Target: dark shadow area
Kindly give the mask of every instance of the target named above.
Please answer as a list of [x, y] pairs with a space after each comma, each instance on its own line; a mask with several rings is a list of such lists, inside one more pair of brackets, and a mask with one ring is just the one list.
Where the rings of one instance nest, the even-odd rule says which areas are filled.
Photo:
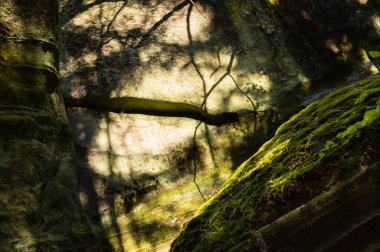
[[336, 251], [348, 251], [346, 252], [353, 251], [351, 252], [358, 251], [377, 251], [380, 249], [379, 242], [379, 237], [376, 231], [380, 225], [380, 216], [378, 215], [369, 220], [361, 226], [354, 231], [344, 237], [334, 245], [325, 251], [331, 252]]
[[[380, 9], [378, 1], [374, 0], [362, 1], [344, 1], [310, 0], [294, 1], [278, 0], [273, 12], [273, 7], [267, 7], [268, 11], [272, 11], [286, 31], [288, 44], [299, 64], [312, 79], [317, 80], [338, 71], [346, 65], [347, 71], [351, 67], [356, 65], [363, 60], [362, 49], [368, 50], [379, 44], [379, 36], [374, 23], [374, 19], [379, 13]], [[365, 69], [361, 69], [363, 75], [368, 75]]]

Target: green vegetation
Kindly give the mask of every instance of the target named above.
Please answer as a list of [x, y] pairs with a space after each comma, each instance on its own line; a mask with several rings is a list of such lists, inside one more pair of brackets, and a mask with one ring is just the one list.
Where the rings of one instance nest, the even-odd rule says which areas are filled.
[[240, 22], [241, 16], [241, 9], [240, 4], [238, 0], [226, 0], [225, 3], [225, 4], [228, 9], [232, 20], [234, 24], [236, 24]]
[[380, 124], [380, 75], [375, 75], [352, 86], [344, 88], [326, 96], [310, 105], [279, 128], [274, 138], [263, 145], [259, 151], [237, 169], [228, 181], [223, 185], [222, 190], [203, 206], [196, 217], [186, 224], [185, 229], [172, 246], [172, 251], [232, 251], [259, 246], [256, 241], [261, 239], [252, 239], [256, 234], [256, 230], [270, 223], [279, 217], [350, 177], [375, 163], [379, 154]]
[[378, 51], [368, 51], [368, 54], [373, 58], [375, 58], [380, 57], [380, 52]]

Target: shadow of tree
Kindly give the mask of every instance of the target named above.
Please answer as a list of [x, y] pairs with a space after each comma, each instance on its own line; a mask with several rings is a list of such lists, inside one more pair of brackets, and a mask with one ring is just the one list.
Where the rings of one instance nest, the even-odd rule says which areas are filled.
[[[122, 238], [124, 234], [129, 234], [128, 239], [133, 231], [134, 242], [138, 247], [143, 246], [143, 241], [158, 245], [163, 237], [157, 237], [156, 231], [164, 232], [166, 228], [170, 234], [174, 229], [179, 231], [181, 222], [174, 220], [175, 223], [166, 224], [155, 220], [145, 222], [141, 217], [138, 218], [134, 217], [136, 213], [132, 212], [133, 208], [140, 205], [145, 204], [147, 195], [154, 193], [159, 187], [162, 180], [166, 183], [174, 182], [180, 179], [184, 175], [193, 172], [185, 170], [193, 160], [190, 150], [179, 153], [172, 162], [173, 167], [155, 174], [150, 174], [144, 173], [125, 178], [119, 173], [112, 172], [112, 168], [116, 155], [108, 151], [108, 160], [110, 175], [104, 175], [94, 172], [92, 166], [87, 158], [89, 154], [87, 149], [77, 145], [77, 153], [80, 158], [77, 172], [79, 179], [80, 192], [86, 212], [94, 226], [96, 226], [97, 234], [101, 238], [102, 244], [105, 248], [109, 247], [108, 240], [116, 239], [118, 241], [112, 247], [119, 251], [124, 251], [125, 246]], [[175, 213], [178, 219], [178, 214], [175, 210], [177, 206], [174, 203], [166, 206], [167, 211], [166, 215], [170, 215], [170, 212]], [[123, 215], [128, 216], [129, 222], [124, 225], [119, 225], [118, 217]], [[109, 223], [103, 221], [109, 217]], [[190, 216], [188, 212], [183, 214]]]
[[[197, 2], [209, 15], [208, 37], [199, 39], [192, 32], [193, 23], [191, 17], [194, 13], [193, 6], [189, 1], [168, 4], [163, 1], [107, 1], [96, 0], [89, 3], [80, 0], [72, 2], [68, 1], [62, 3], [63, 17], [62, 21], [64, 50], [63, 65], [69, 65], [75, 62], [73, 69], [63, 66], [64, 95], [89, 96], [93, 95], [112, 96], [124, 95], [126, 90], [138, 90], [141, 86], [143, 73], [151, 71], [149, 65], [157, 65], [161, 71], [176, 69], [183, 71], [193, 68], [196, 74], [192, 76], [197, 99], [186, 99], [206, 110], [210, 97], [229, 81], [234, 88], [221, 94], [220, 104], [223, 109], [233, 103], [232, 97], [238, 95], [247, 99], [248, 116], [245, 123], [252, 128], [239, 139], [231, 139], [223, 155], [230, 155], [232, 170], [254, 153], [263, 142], [274, 134], [275, 128], [283, 119], [279, 109], [290, 102], [298, 105], [303, 92], [300, 79], [296, 84], [296, 92], [280, 88], [284, 81], [281, 72], [269, 72], [260, 65], [248, 66], [246, 57], [268, 58], [273, 62], [266, 65], [279, 70], [288, 62], [276, 63], [283, 55], [281, 50], [274, 49], [247, 56], [256, 45], [245, 46], [236, 24], [229, 17], [229, 10], [218, 1], [201, 1]], [[203, 169], [209, 164], [202, 163], [202, 155], [210, 153], [215, 173], [211, 173], [214, 187], [218, 188], [224, 180], [217, 175], [221, 161], [216, 159], [214, 143], [219, 135], [228, 130], [205, 126], [201, 134], [197, 131], [201, 129], [201, 122], [194, 127], [192, 142], [170, 161], [171, 166], [158, 173], [133, 175], [127, 178], [114, 171], [113, 165], [116, 152], [110, 148], [106, 151], [107, 175], [97, 174], [86, 159], [89, 146], [77, 146], [78, 156], [82, 157], [78, 170], [86, 209], [100, 235], [115, 240], [114, 248], [124, 252], [124, 245], [131, 241], [124, 241], [124, 232], [134, 232], [134, 242], [140, 249], [147, 240], [156, 249], [159, 240], [152, 231], [162, 229], [177, 230], [185, 218], [174, 225], [157, 221], [144, 221], [135, 216], [134, 210], [163, 187], [161, 181], [165, 178], [169, 183], [179, 182], [189, 174], [203, 200], [207, 199], [213, 192], [202, 190], [197, 182], [208, 175]], [[350, 57], [355, 57], [356, 51], [362, 44], [361, 36], [370, 33], [367, 26], [364, 33], [356, 31], [363, 25], [346, 26], [343, 21], [350, 18], [358, 8], [349, 5], [338, 19], [331, 20], [331, 10], [325, 11], [325, 7], [338, 8], [327, 1], [317, 1], [311, 6], [312, 1], [303, 1], [296, 3], [289, 1], [279, 1], [274, 9], [262, 1], [257, 1], [269, 16], [273, 16], [285, 37], [278, 41], [279, 32], [271, 32], [272, 27], [267, 26], [265, 18], [252, 14], [254, 22], [249, 21], [255, 31], [259, 30], [264, 34], [262, 39], [272, 48], [290, 48], [292, 55], [307, 78], [313, 80], [323, 76], [340, 64], [348, 64], [345, 60]], [[186, 43], [161, 39], [167, 35], [167, 22], [180, 16], [185, 16], [176, 25], [185, 26], [187, 38]], [[242, 71], [267, 76], [268, 82], [277, 84], [267, 89], [258, 83], [240, 76]], [[85, 136], [87, 143], [94, 139], [99, 129], [95, 127], [91, 129], [86, 125]], [[96, 14], [75, 22], [83, 22], [76, 26], [72, 19], [91, 10]], [[216, 62], [199, 62], [197, 56], [212, 54]], [[122, 226], [119, 217], [124, 214], [131, 220]], [[100, 222], [107, 211], [111, 221], [105, 224]], [[366, 24], [375, 13], [371, 12], [366, 18], [357, 17]], [[175, 212], [175, 201], [168, 209], [167, 215]], [[98, 23], [93, 25], [83, 25], [95, 17]], [[133, 6], [139, 6], [139, 13], [129, 13]], [[119, 24], [126, 20], [131, 20], [130, 27]], [[110, 131], [108, 127], [106, 140], [111, 143]], [[85, 126], [73, 123], [74, 130]], [[205, 139], [207, 145], [200, 145], [199, 139]], [[149, 11], [163, 5], [163, 10]], [[133, 15], [138, 16], [139, 23], [135, 23]], [[107, 126], [111, 124], [108, 115], [104, 115], [107, 119]], [[352, 49], [346, 51], [349, 42]], [[340, 52], [334, 52], [336, 46]], [[109, 243], [105, 237], [103, 243]], [[268, 100], [270, 105], [263, 104]], [[226, 54], [230, 60], [224, 59]], [[374, 5], [374, 0], [368, 3]]]

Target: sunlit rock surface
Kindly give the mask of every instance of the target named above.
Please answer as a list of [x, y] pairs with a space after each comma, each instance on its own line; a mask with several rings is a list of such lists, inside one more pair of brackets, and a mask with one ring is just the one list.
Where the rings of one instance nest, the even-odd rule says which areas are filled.
[[[320, 92], [313, 83], [317, 80], [329, 88], [335, 85], [346, 85], [345, 75], [323, 78], [343, 63], [354, 64], [346, 62], [347, 55], [356, 54], [348, 51], [341, 57], [340, 52], [335, 53], [325, 46], [324, 37], [315, 44], [310, 44], [313, 38], [303, 36], [305, 31], [298, 31], [299, 23], [293, 23], [281, 18], [282, 6], [263, 1], [196, 1], [201, 13], [187, 1], [61, 1], [62, 48], [60, 73], [64, 96], [77, 97], [100, 95], [112, 97], [129, 96], [177, 102], [184, 102], [205, 108], [212, 112], [251, 110], [260, 111], [256, 117], [251, 113], [245, 113], [240, 122], [219, 127], [210, 127], [190, 119], [107, 113], [76, 108], [68, 108], [69, 118], [74, 130], [80, 162], [79, 176], [81, 185], [81, 198], [86, 210], [98, 231], [118, 251], [166, 251], [183, 224], [198, 208], [207, 199], [214, 195], [233, 170], [256, 150], [264, 140], [271, 136], [283, 114], [292, 113], [304, 102], [303, 97], [315, 91]], [[302, 18], [303, 6], [298, 7], [286, 14]]]
[[186, 224], [185, 229], [172, 245], [172, 251], [378, 251], [380, 238], [378, 234], [380, 203], [379, 195], [380, 117], [380, 76], [376, 75], [352, 86], [341, 89], [314, 102], [281, 126], [274, 137], [262, 146], [258, 152], [240, 166], [227, 181], [219, 192], [203, 206], [194, 218]]

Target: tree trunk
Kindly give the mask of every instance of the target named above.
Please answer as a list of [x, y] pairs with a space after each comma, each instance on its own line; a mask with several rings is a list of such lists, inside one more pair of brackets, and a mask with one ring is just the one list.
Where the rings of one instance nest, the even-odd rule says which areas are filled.
[[96, 238], [89, 226], [78, 198], [72, 137], [61, 97], [58, 91], [58, 63], [59, 55], [58, 12], [57, 1], [45, 0], [29, 1], [1, 0], [0, 6], [0, 175], [0, 251], [56, 251], [61, 249], [77, 251], [95, 250]]

